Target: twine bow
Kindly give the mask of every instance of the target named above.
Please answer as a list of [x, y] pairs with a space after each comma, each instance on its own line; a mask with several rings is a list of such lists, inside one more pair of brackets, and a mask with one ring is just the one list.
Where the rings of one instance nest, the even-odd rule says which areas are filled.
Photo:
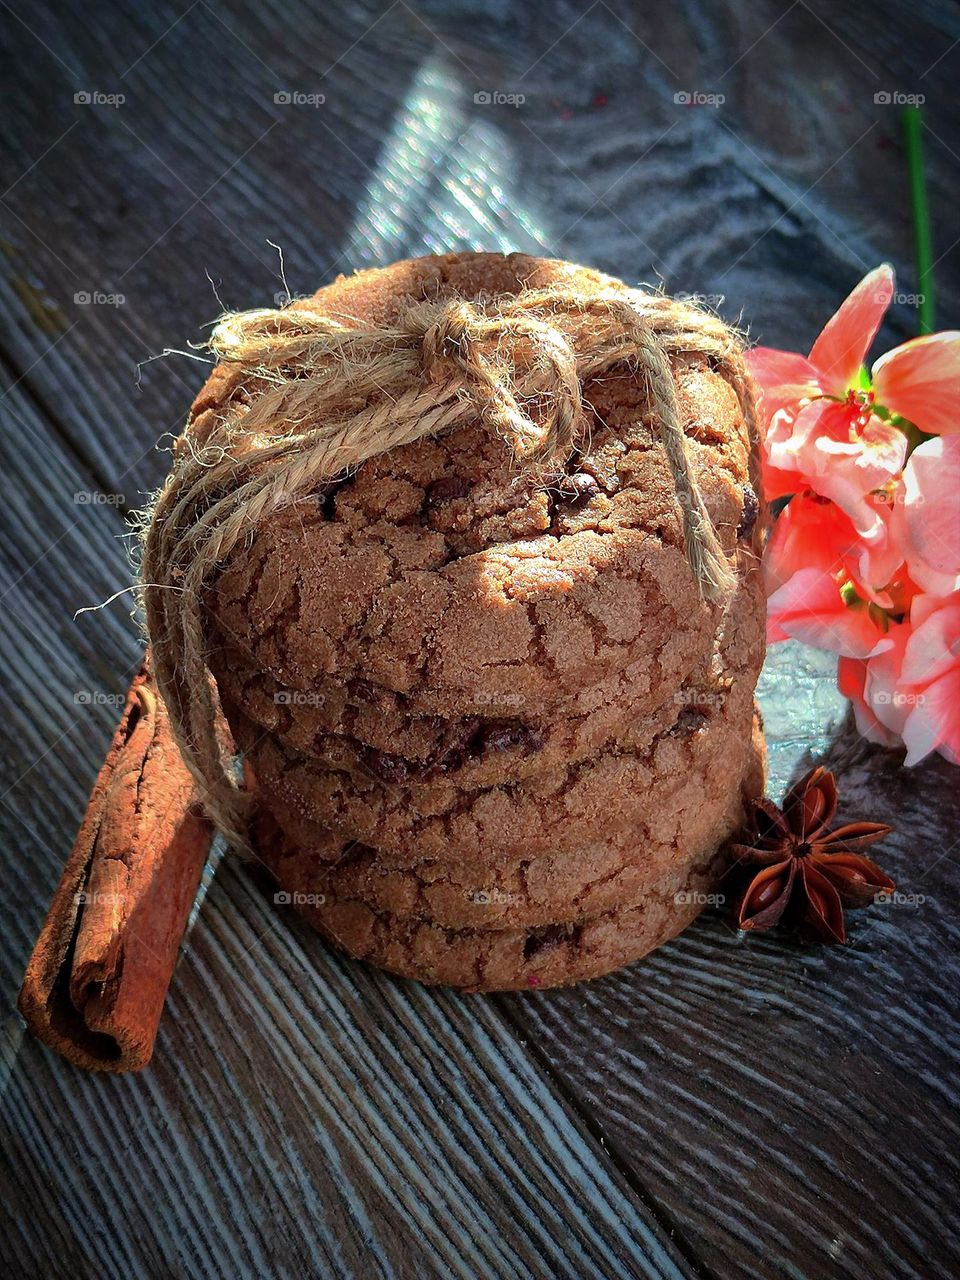
[[185, 761], [201, 787], [208, 814], [230, 841], [245, 848], [245, 796], [237, 787], [222, 741], [221, 712], [209, 666], [203, 618], [203, 590], [234, 548], [274, 512], [381, 453], [477, 420], [511, 444], [520, 463], [529, 467], [568, 456], [585, 430], [582, 384], [615, 366], [635, 369], [646, 382], [680, 507], [687, 558], [704, 600], [717, 600], [732, 587], [732, 576], [698, 488], [678, 410], [672, 360], [693, 353], [705, 354], [735, 390], [752, 438], [755, 432], [753, 403], [738, 339], [721, 321], [689, 304], [624, 288], [591, 293], [555, 286], [485, 303], [462, 300], [415, 303], [389, 327], [348, 327], [306, 299], [277, 310], [258, 310], [224, 316], [212, 335], [209, 348], [223, 361], [237, 363], [254, 381], [258, 392], [249, 404], [228, 406], [202, 440], [187, 433], [177, 448], [171, 473], [147, 517], [141, 564], [142, 592], [156, 678]]

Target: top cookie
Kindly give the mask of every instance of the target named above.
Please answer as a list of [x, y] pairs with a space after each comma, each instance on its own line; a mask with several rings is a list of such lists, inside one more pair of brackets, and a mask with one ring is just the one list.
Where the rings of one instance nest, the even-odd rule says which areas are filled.
[[[264, 519], [251, 542], [233, 551], [207, 596], [211, 645], [290, 689], [320, 691], [360, 679], [408, 700], [427, 715], [484, 715], [510, 697], [515, 705], [544, 709], [561, 704], [628, 665], [636, 672], [635, 689], [657, 707], [712, 649], [719, 613], [701, 599], [684, 553], [679, 504], [642, 377], [625, 367], [583, 385], [590, 427], [574, 452], [550, 468], [522, 471], [507, 444], [477, 423], [372, 458], [350, 476]], [[487, 299], [562, 282], [589, 293], [624, 286], [587, 268], [520, 255], [457, 254], [415, 260], [337, 280], [314, 296], [325, 312], [348, 324], [389, 323], [416, 301], [454, 298]], [[756, 502], [750, 486], [750, 443], [734, 391], [703, 357], [688, 357], [674, 366], [680, 409], [701, 491], [732, 568], [740, 539], [749, 541]], [[215, 370], [194, 406], [188, 432], [201, 438], [212, 416], [251, 393], [240, 371], [226, 364]]]

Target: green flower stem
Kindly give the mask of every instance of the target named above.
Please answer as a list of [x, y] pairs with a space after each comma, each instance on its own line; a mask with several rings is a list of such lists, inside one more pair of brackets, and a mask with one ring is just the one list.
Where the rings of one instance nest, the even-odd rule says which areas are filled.
[[912, 211], [913, 215], [918, 301], [918, 325], [921, 335], [934, 332], [934, 297], [932, 240], [923, 159], [921, 110], [917, 107], [905, 107], [902, 113], [905, 146]]

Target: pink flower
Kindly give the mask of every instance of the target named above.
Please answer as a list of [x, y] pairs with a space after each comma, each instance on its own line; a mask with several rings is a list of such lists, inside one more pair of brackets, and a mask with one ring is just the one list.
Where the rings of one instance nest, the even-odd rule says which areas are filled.
[[957, 381], [960, 376], [960, 331], [946, 331], [910, 340], [879, 358], [872, 371], [873, 387], [877, 401], [927, 434], [954, 435], [960, 432], [960, 413], [957, 406], [956, 391]]
[[863, 279], [821, 332], [807, 357], [760, 347], [749, 355], [750, 367], [761, 388], [767, 498], [789, 498], [774, 527], [764, 560], [768, 594], [768, 640], [792, 638], [838, 653], [838, 688], [851, 700], [861, 734], [886, 746], [905, 745], [908, 766], [935, 751], [960, 764], [960, 412], [960, 332], [944, 333], [906, 343], [879, 359], [868, 376], [863, 364], [893, 294], [893, 271], [884, 265]]
[[936, 749], [953, 764], [960, 763], [960, 598], [952, 596], [944, 600], [925, 595], [914, 598], [910, 618], [913, 629], [906, 646], [901, 671], [902, 688], [916, 699], [903, 728], [902, 736], [907, 749], [906, 764], [914, 764]]
[[893, 535], [902, 549], [912, 579], [926, 592], [944, 597], [960, 589], [960, 435], [932, 439], [921, 444], [912, 452], [904, 470], [901, 489], [895, 500]]
[[864, 658], [889, 648], [890, 615], [904, 612], [915, 589], [907, 574], [902, 552], [888, 535], [890, 507], [878, 500], [876, 510], [884, 535], [873, 544], [864, 543], [849, 516], [836, 504], [808, 493], [794, 497], [777, 520], [764, 558], [768, 595], [768, 641], [774, 643], [787, 637], [852, 657]]
[[766, 438], [765, 488], [769, 499], [809, 489], [836, 502], [850, 516], [862, 538], [878, 541], [883, 535], [882, 525], [866, 496], [895, 482], [908, 452], [906, 436], [891, 419], [891, 414], [931, 434], [960, 430], [949, 383], [960, 378], [960, 333], [946, 333], [906, 343], [881, 358], [874, 367], [872, 384], [863, 371], [863, 363], [894, 293], [894, 270], [885, 264], [865, 276], [817, 337], [808, 357], [761, 347], [747, 354], [749, 366], [761, 389], [761, 408]]
[[907, 750], [905, 764], [913, 766], [935, 750], [952, 763], [960, 763], [960, 597], [954, 596], [944, 600], [926, 594], [914, 597], [908, 620], [890, 630], [888, 648], [866, 659], [842, 656], [838, 665], [838, 688], [853, 704], [858, 729], [867, 739], [890, 747], [902, 740]]
[[861, 393], [851, 393], [853, 400], [843, 403], [820, 399], [809, 403], [800, 409], [793, 423], [790, 438], [783, 446], [774, 445], [768, 450], [772, 464], [783, 470], [790, 468], [815, 492], [836, 502], [853, 520], [860, 535], [871, 540], [879, 539], [882, 531], [876, 512], [867, 501], [868, 494], [889, 484], [899, 473], [906, 457], [907, 441], [902, 431], [872, 415], [856, 398]]
[[870, 659], [841, 656], [838, 661], [837, 681], [839, 692], [850, 700], [853, 707], [857, 729], [867, 740], [889, 748], [899, 746], [907, 712], [905, 699], [898, 696], [898, 681], [904, 650], [909, 633], [909, 625], [903, 625], [893, 630], [890, 644], [885, 652]]

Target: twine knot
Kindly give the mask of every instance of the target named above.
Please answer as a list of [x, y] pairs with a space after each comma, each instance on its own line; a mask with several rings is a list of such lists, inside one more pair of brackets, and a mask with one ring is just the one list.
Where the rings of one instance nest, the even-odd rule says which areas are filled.
[[471, 339], [471, 327], [477, 316], [476, 310], [465, 299], [447, 305], [435, 322], [428, 325], [423, 334], [421, 345], [421, 362], [424, 375], [429, 382], [436, 384], [447, 378], [446, 365], [460, 365], [467, 355], [466, 348]]
[[156, 678], [185, 761], [201, 787], [208, 815], [232, 843], [245, 847], [244, 802], [223, 744], [222, 712], [206, 658], [202, 594], [228, 555], [272, 513], [381, 453], [477, 421], [506, 440], [525, 466], [569, 456], [585, 429], [582, 384], [618, 366], [635, 369], [645, 381], [676, 492], [688, 561], [703, 599], [716, 601], [731, 589], [734, 579], [699, 491], [677, 403], [673, 361], [696, 352], [707, 357], [737, 393], [752, 442], [757, 438], [753, 401], [738, 338], [720, 320], [690, 304], [613, 285], [592, 294], [558, 285], [481, 303], [463, 299], [414, 303], [395, 323], [375, 328], [350, 327], [318, 310], [323, 301], [304, 300], [276, 309], [225, 315], [213, 333], [209, 347], [221, 360], [238, 364], [256, 385], [257, 395], [229, 405], [200, 441], [186, 434], [165, 484], [146, 519], [141, 568], [142, 594]]

